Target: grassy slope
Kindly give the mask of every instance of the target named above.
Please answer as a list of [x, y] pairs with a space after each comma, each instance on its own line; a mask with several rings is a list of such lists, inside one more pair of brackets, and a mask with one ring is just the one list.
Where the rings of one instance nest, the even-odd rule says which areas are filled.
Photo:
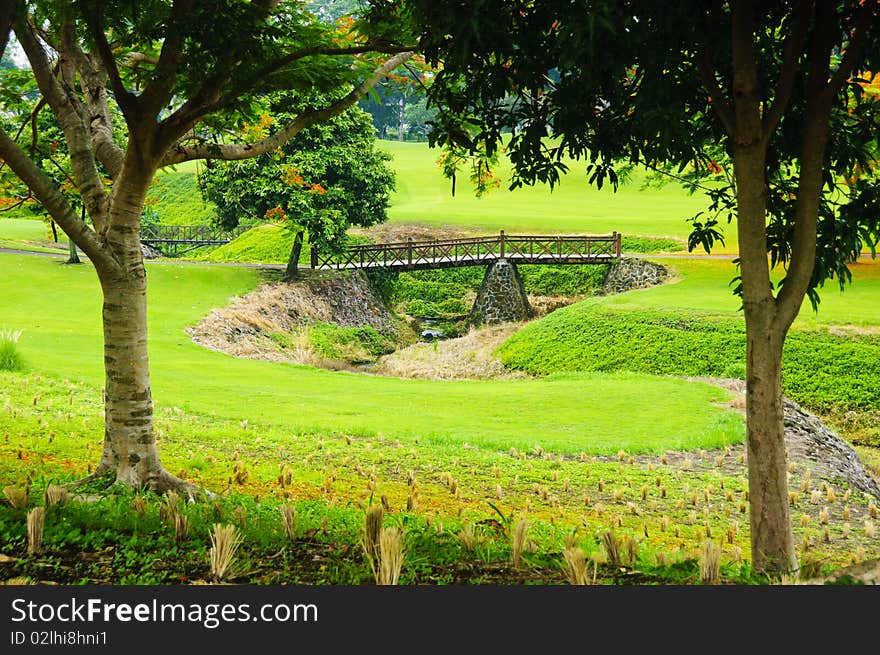
[[[564, 370], [616, 370], [663, 371], [687, 375], [725, 375], [727, 367], [742, 365], [745, 346], [742, 321], [737, 309], [740, 304], [725, 285], [734, 274], [731, 263], [716, 260], [666, 260], [677, 270], [680, 280], [674, 284], [590, 300], [558, 311], [522, 329], [499, 349], [503, 360], [509, 365], [534, 372], [554, 372]], [[784, 387], [798, 399], [820, 409], [849, 405], [867, 410], [878, 403], [877, 386], [880, 341], [875, 337], [880, 320], [880, 307], [875, 300], [880, 294], [880, 261], [853, 266], [854, 284], [841, 293], [836, 283], [825, 287], [818, 313], [805, 305], [789, 336], [785, 352]], [[841, 332], [866, 332], [870, 334], [856, 338], [836, 335]], [[640, 341], [647, 346], [634, 350], [632, 342]]]
[[209, 223], [214, 213], [214, 205], [203, 200], [197, 185], [195, 165], [183, 167], [167, 168], [158, 172], [149, 191], [149, 196], [155, 198], [158, 202], [154, 207], [159, 213], [159, 222], [168, 225], [199, 225]]
[[58, 228], [59, 244], [52, 243], [51, 231], [42, 220], [31, 218], [10, 218], [2, 217], [0, 221], [0, 248], [22, 249], [43, 252], [53, 252], [57, 250], [66, 250], [68, 246], [67, 236]]
[[[600, 301], [612, 307], [634, 308], [685, 309], [739, 316], [739, 299], [732, 294], [729, 283], [736, 274], [734, 265], [730, 260], [706, 259], [655, 258], [651, 259], [672, 267], [682, 281], [677, 283], [605, 298]], [[835, 325], [880, 326], [880, 260], [863, 259], [857, 264], [852, 265], [853, 283], [841, 291], [836, 279], [828, 281], [820, 291], [821, 302], [816, 313], [806, 300], [795, 322], [795, 328], [812, 328]], [[777, 272], [774, 281], [781, 276]]]
[[[699, 195], [690, 196], [673, 183], [660, 189], [639, 191], [644, 178], [637, 174], [615, 194], [609, 187], [598, 190], [587, 183], [582, 164], [572, 163], [571, 170], [555, 190], [540, 185], [509, 192], [510, 168], [502, 162], [497, 172], [503, 178], [502, 187], [481, 198], [474, 197], [463, 174], [458, 181], [456, 195], [452, 197], [450, 181], [444, 178], [435, 162], [440, 153], [423, 143], [402, 143], [382, 140], [379, 146], [393, 156], [392, 164], [397, 172], [397, 191], [392, 198], [391, 221], [448, 224], [461, 229], [475, 229], [492, 232], [502, 229], [511, 232], [609, 233], [616, 230], [626, 235], [670, 236], [685, 239], [691, 228], [687, 219], [705, 208], [706, 201]], [[735, 244], [735, 229], [725, 226], [729, 245]]]
[[[155, 264], [149, 266], [151, 363], [154, 396], [160, 406], [176, 405], [194, 413], [283, 425], [293, 432], [346, 432], [475, 444], [501, 448], [540, 446], [562, 452], [610, 453], [622, 448], [635, 452], [720, 445], [725, 436], [729, 444], [743, 435], [740, 417], [712, 405], [727, 395], [714, 387], [646, 376], [565, 376], [548, 380], [501, 382], [403, 380], [325, 371], [284, 364], [239, 359], [206, 350], [192, 343], [183, 330], [212, 308], [225, 304], [230, 296], [244, 292], [258, 282], [254, 270]], [[101, 385], [100, 303], [96, 279], [88, 266], [71, 268], [37, 257], [4, 255], [0, 257], [0, 295], [4, 300], [4, 324], [25, 331], [19, 345], [33, 370]], [[33, 288], [62, 290], [48, 303]]]
[[[217, 248], [198, 257], [200, 261], [215, 262], [279, 263], [286, 263], [289, 257], [294, 238], [294, 233], [274, 224], [258, 226], [247, 231], [231, 242]], [[303, 252], [307, 254], [308, 250], [304, 245]]]

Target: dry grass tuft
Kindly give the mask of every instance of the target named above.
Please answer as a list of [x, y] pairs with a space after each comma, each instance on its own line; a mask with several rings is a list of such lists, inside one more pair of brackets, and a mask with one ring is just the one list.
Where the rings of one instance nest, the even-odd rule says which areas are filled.
[[135, 495], [131, 502], [130, 506], [133, 512], [135, 512], [138, 516], [142, 517], [145, 515], [147, 508], [147, 504], [143, 496], [139, 495]]
[[467, 552], [473, 552], [476, 545], [476, 526], [472, 523], [466, 523], [461, 528], [457, 535], [458, 540]]
[[42, 552], [42, 544], [45, 519], [45, 507], [36, 507], [27, 512], [27, 550], [28, 554], [38, 554]]
[[376, 584], [381, 585], [397, 585], [405, 556], [404, 543], [404, 533], [398, 527], [391, 527], [380, 530], [377, 546], [372, 554], [367, 548], [367, 543], [363, 544], [365, 549]]
[[522, 555], [525, 544], [528, 527], [524, 514], [518, 522], [512, 536], [512, 542], [511, 561], [514, 568], [519, 568], [521, 563]]
[[603, 550], [608, 564], [612, 566], [619, 566], [622, 564], [620, 539], [615, 534], [613, 530], [603, 532], [601, 539]]
[[396, 377], [449, 380], [456, 379], [511, 379], [528, 377], [524, 372], [507, 370], [494, 354], [495, 349], [519, 328], [522, 324], [506, 324], [473, 330], [463, 337], [427, 343], [417, 343], [380, 358], [373, 370], [378, 374]]
[[384, 517], [384, 508], [380, 505], [370, 505], [365, 515], [364, 536], [364, 547], [369, 557], [374, 558], [378, 557], [380, 543], [380, 539]]
[[583, 550], [579, 546], [569, 545], [563, 550], [564, 568], [565, 574], [569, 584], [576, 585], [582, 585], [595, 584], [597, 573], [597, 563], [593, 562], [593, 574], [592, 579], [589, 574], [589, 562]]
[[283, 504], [280, 509], [284, 531], [286, 536], [289, 540], [294, 540], [296, 537], [296, 509], [294, 505], [290, 504]]
[[44, 503], [46, 507], [58, 505], [60, 506], [66, 504], [69, 498], [69, 494], [65, 488], [54, 484], [49, 484], [44, 493]]
[[214, 524], [210, 534], [211, 546], [208, 552], [211, 576], [217, 581], [221, 581], [229, 577], [232, 572], [232, 565], [236, 551], [242, 542], [242, 538], [235, 525], [228, 524]]
[[27, 507], [29, 500], [29, 496], [28, 489], [19, 487], [8, 486], [3, 489], [4, 495], [12, 507], [16, 509], [23, 509]]
[[702, 584], [717, 584], [720, 574], [721, 547], [718, 543], [707, 539], [702, 543], [699, 560], [700, 576]]
[[187, 516], [179, 512], [178, 514], [174, 515], [172, 523], [175, 531], [174, 538], [176, 543], [179, 543], [183, 541], [187, 538], [189, 531], [189, 520]]

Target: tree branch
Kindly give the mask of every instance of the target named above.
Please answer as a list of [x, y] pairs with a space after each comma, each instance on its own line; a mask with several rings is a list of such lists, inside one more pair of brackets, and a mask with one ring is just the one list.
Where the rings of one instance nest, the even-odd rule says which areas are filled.
[[[718, 83], [716, 75], [707, 44], [703, 42], [699, 47], [697, 62], [702, 83], [709, 94], [710, 103], [718, 116], [727, 133], [732, 137], [735, 130], [733, 110], [731, 103], [725, 96]], [[707, 18], [705, 34], [708, 36], [711, 32], [711, 27], [718, 19], [720, 9], [718, 3], [714, 3]]]
[[115, 260], [102, 245], [99, 238], [73, 210], [63, 195], [54, 184], [0, 127], [0, 155], [16, 175], [28, 188], [30, 192], [49, 213], [56, 222], [83, 252], [85, 252], [96, 266], [116, 266]]
[[91, 142], [94, 155], [103, 165], [111, 177], [115, 179], [121, 171], [125, 153], [113, 140], [113, 121], [109, 106], [107, 90], [108, 73], [102, 66], [101, 60], [83, 52], [81, 48], [71, 38], [69, 43], [64, 46], [72, 55], [79, 75], [80, 87], [85, 98], [88, 121], [87, 128], [91, 137]]
[[800, 167], [790, 261], [784, 283], [776, 298], [777, 310], [777, 320], [785, 330], [791, 325], [799, 310], [810, 283], [815, 262], [818, 217], [823, 181], [823, 169], [825, 149], [829, 138], [829, 125], [831, 106], [834, 95], [828, 93], [827, 81], [834, 42], [835, 9], [832, 0], [820, 0], [817, 7], [813, 32], [808, 55], [809, 68], [806, 87], [806, 103], [801, 140]]
[[12, 29], [12, 25], [15, 20], [19, 3], [14, 0], [0, 0], [0, 59], [5, 53], [6, 47], [8, 43], [8, 39]]
[[153, 71], [152, 78], [147, 84], [140, 97], [142, 101], [144, 113], [148, 116], [157, 116], [169, 100], [179, 66], [184, 44], [183, 36], [178, 28], [181, 19], [193, 9], [195, 0], [174, 0], [172, 5], [168, 31], [163, 42], [158, 61]]
[[842, 60], [838, 68], [828, 82], [824, 94], [831, 96], [836, 95], [851, 74], [862, 53], [865, 43], [866, 35], [877, 8], [876, 2], [864, 2], [860, 8], [856, 19], [856, 23], [847, 46]]
[[798, 61], [808, 34], [810, 11], [812, 3], [808, 0], [799, 0], [794, 9], [791, 30], [786, 40], [779, 78], [771, 107], [765, 112], [762, 122], [762, 127], [765, 141], [769, 141], [789, 103], [796, 78]]
[[107, 40], [103, 27], [103, 21], [101, 15], [103, 5], [99, 3], [95, 8], [94, 12], [83, 11], [83, 15], [96, 45], [98, 55], [102, 63], [105, 74], [109, 80], [114, 93], [115, 99], [127, 121], [131, 122], [137, 112], [137, 97], [128, 91], [122, 82], [113, 52]]
[[96, 228], [100, 231], [104, 226], [104, 218], [109, 200], [104, 188], [91, 147], [91, 141], [85, 120], [86, 110], [71, 88], [67, 87], [54, 76], [43, 48], [32, 31], [33, 27], [26, 23], [16, 33], [29, 61], [40, 91], [54, 113], [67, 141], [73, 174], [87, 210]]
[[368, 43], [357, 46], [343, 47], [314, 47], [304, 48], [293, 52], [268, 64], [250, 76], [248, 83], [232, 90], [232, 95], [238, 95], [256, 85], [267, 76], [300, 59], [313, 56], [334, 56], [363, 54], [371, 52], [381, 52], [385, 54], [398, 54], [406, 52], [413, 52], [418, 49], [416, 45], [386, 46]]
[[165, 166], [196, 159], [238, 160], [256, 157], [279, 148], [296, 134], [312, 124], [323, 121], [338, 115], [353, 105], [370, 91], [381, 78], [399, 66], [415, 53], [408, 51], [396, 55], [377, 68], [372, 75], [341, 99], [323, 108], [305, 110], [280, 131], [258, 142], [250, 144], [218, 144], [186, 146], [179, 144], [168, 152], [160, 166]]

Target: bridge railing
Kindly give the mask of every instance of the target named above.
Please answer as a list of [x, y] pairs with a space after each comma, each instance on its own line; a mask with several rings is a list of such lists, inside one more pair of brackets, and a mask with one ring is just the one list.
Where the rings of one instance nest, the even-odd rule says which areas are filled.
[[541, 263], [585, 263], [619, 258], [621, 254], [621, 235], [615, 231], [611, 236], [525, 235], [507, 235], [502, 231], [498, 235], [428, 241], [411, 241], [355, 245], [337, 253], [320, 253], [314, 245], [311, 251], [311, 269], [373, 268], [423, 268], [474, 264], [503, 258]]
[[198, 243], [211, 244], [225, 243], [235, 238], [250, 228], [246, 226], [239, 226], [231, 230], [205, 225], [159, 225], [146, 225], [141, 227], [141, 241], [147, 243], [183, 243], [194, 244]]

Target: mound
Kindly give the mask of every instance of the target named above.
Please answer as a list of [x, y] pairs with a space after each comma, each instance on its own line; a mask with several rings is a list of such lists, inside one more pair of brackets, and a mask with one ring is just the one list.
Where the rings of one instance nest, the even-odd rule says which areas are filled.
[[393, 335], [396, 330], [395, 321], [381, 300], [375, 293], [363, 273], [355, 272], [351, 274], [316, 276], [293, 282], [265, 284], [244, 296], [234, 299], [229, 306], [213, 310], [205, 319], [187, 330], [194, 341], [211, 349], [242, 357], [304, 363], [301, 352], [289, 347], [289, 337], [305, 326], [320, 323], [331, 324], [343, 327], [368, 327], [383, 335]]

